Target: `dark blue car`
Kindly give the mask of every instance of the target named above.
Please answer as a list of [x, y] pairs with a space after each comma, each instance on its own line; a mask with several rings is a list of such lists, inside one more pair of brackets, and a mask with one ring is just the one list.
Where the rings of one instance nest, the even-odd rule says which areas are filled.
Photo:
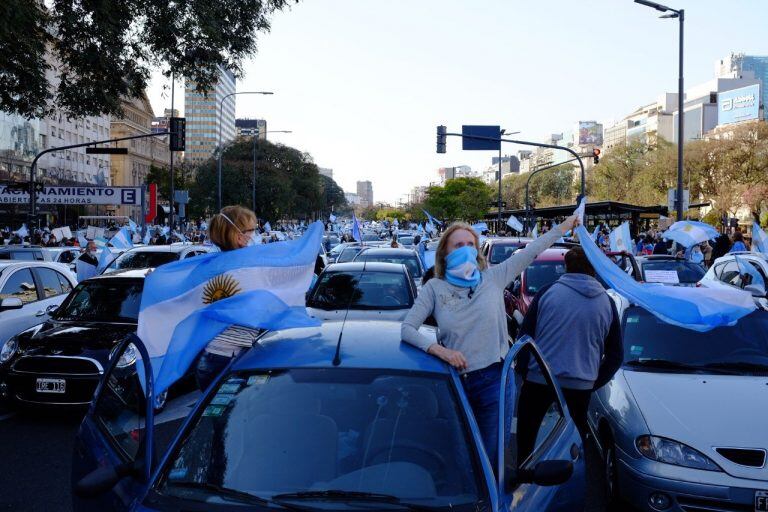
[[319, 327], [270, 332], [257, 339], [253, 348], [237, 357], [208, 390], [175, 397], [159, 415], [146, 402], [136, 369], [142, 369], [150, 394], [152, 382], [146, 349], [135, 336], [125, 340], [113, 358], [77, 436], [72, 474], [75, 510], [335, 510], [568, 511], [582, 509], [585, 484], [582, 444], [557, 386], [548, 380], [557, 400], [540, 425], [534, 451], [523, 461], [517, 460], [517, 433], [519, 391], [531, 358], [535, 358], [548, 377], [550, 373], [531, 340], [516, 343], [505, 358], [500, 418], [499, 460], [489, 461], [457, 373], [441, 361], [400, 341], [400, 323], [384, 321], [330, 321]]

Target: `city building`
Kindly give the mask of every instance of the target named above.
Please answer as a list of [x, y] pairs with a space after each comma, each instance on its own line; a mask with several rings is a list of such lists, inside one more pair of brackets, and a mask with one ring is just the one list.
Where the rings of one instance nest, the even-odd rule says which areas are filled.
[[260, 140], [266, 140], [267, 136], [267, 121], [263, 119], [240, 118], [235, 120], [235, 125], [237, 136], [242, 136], [251, 137], [257, 134]]
[[358, 194], [356, 193], [348, 192], [344, 192], [345, 198], [348, 204], [354, 208], [360, 206], [360, 198]]
[[151, 126], [152, 133], [157, 133], [169, 131], [169, 119], [172, 117], [180, 117], [178, 109], [173, 109], [173, 110], [166, 108], [162, 117], [154, 117]]
[[426, 198], [426, 194], [428, 187], [426, 186], [414, 186], [409, 195], [409, 204], [416, 203], [420, 203], [424, 202]]
[[[116, 146], [128, 148], [127, 155], [111, 155], [111, 180], [113, 186], [140, 186], [147, 183], [147, 176], [151, 167], [168, 168], [170, 163], [169, 137], [166, 135], [119, 142]], [[113, 118], [111, 124], [111, 138], [119, 138], [152, 133], [152, 121], [156, 117], [145, 93], [139, 98], [123, 99], [122, 104], [125, 115], [121, 118]], [[141, 215], [140, 206], [109, 207], [117, 215], [127, 215], [138, 222]]]
[[193, 165], [200, 164], [213, 156], [219, 144], [219, 133], [221, 136], [221, 144], [227, 143], [236, 137], [235, 120], [235, 99], [233, 95], [222, 103], [224, 97], [235, 92], [236, 88], [236, 82], [234, 74], [230, 71], [222, 68], [218, 81], [212, 90], [205, 92], [196, 91], [196, 83], [189, 81], [185, 84], [186, 149], [185, 160]]
[[[768, 56], [752, 56], [741, 53], [732, 53], [727, 57], [720, 60], [715, 63], [715, 78], [722, 78], [757, 79], [760, 84], [760, 103], [763, 107], [768, 106]], [[762, 114], [761, 119], [768, 120], [768, 115], [764, 108]]]
[[443, 185], [448, 180], [461, 177], [477, 177], [477, 174], [473, 172], [471, 167], [466, 165], [462, 165], [458, 166], [438, 168], [438, 173], [440, 180], [440, 184]]
[[58, 144], [58, 137], [51, 138], [41, 132], [41, 124], [39, 119], [27, 119], [21, 116], [0, 111], [0, 181], [23, 181], [29, 179], [30, 165], [35, 156], [41, 149], [43, 143], [49, 145]]
[[[501, 158], [501, 168], [502, 178], [510, 174], [520, 174], [520, 161], [518, 157], [513, 155], [507, 155], [502, 157]], [[481, 177], [486, 184], [492, 184], [498, 179], [499, 165], [500, 157], [492, 157], [492, 164], [483, 172]]]
[[320, 167], [317, 169], [319, 170], [319, 174], [327, 177], [333, 179], [333, 169]]
[[374, 205], [372, 183], [369, 181], [357, 181], [357, 195], [359, 196], [360, 204], [361, 208], [366, 208]]

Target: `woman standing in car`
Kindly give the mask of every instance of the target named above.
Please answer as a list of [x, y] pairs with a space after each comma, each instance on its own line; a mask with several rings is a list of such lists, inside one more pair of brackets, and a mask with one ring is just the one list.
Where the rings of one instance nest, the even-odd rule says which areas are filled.
[[[496, 460], [498, 429], [498, 414], [502, 361], [509, 349], [506, 316], [503, 299], [503, 292], [541, 252], [548, 248], [577, 225], [577, 216], [571, 216], [561, 224], [535, 240], [500, 264], [488, 269], [484, 257], [477, 252], [479, 236], [467, 223], [453, 223], [441, 236], [435, 259], [435, 277], [423, 286], [414, 305], [404, 320], [402, 327], [403, 340], [452, 365], [461, 373], [463, 385], [481, 432], [486, 451], [493, 464]], [[437, 343], [418, 332], [419, 328], [430, 315], [434, 317], [438, 326]]]

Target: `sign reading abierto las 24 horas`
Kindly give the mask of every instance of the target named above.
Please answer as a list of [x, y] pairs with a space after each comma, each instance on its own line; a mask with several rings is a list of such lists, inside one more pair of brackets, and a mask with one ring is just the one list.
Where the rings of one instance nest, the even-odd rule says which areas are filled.
[[[142, 187], [110, 187], [88, 186], [45, 186], [42, 191], [36, 194], [36, 203], [42, 205], [141, 205]], [[24, 204], [29, 203], [30, 197], [27, 191], [13, 189], [5, 185], [0, 185], [0, 204]]]

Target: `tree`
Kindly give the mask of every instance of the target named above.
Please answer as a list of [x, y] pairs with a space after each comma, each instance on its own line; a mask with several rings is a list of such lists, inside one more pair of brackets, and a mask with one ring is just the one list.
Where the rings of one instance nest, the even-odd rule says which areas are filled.
[[427, 197], [424, 206], [433, 216], [447, 220], [475, 220], [483, 217], [488, 212], [488, 204], [492, 199], [493, 190], [479, 178], [455, 178], [447, 181], [444, 186], [433, 186], [428, 188], [426, 193]]
[[[122, 115], [121, 101], [122, 97], [139, 97], [146, 87], [152, 69], [163, 69], [166, 76], [184, 77], [196, 83], [198, 91], [211, 90], [218, 78], [220, 68], [230, 69], [237, 77], [242, 75], [242, 60], [257, 52], [256, 33], [270, 30], [269, 17], [289, 4], [289, 0], [216, 0], [198, 1], [176, 0], [123, 0], [101, 1], [71, 0], [3, 0], [0, 4], [0, 110], [16, 113], [29, 117], [45, 117], [56, 105], [71, 117], [105, 114]], [[46, 70], [52, 70], [57, 76], [55, 91], [46, 78]], [[46, 62], [46, 50], [51, 52], [53, 65]]]
[[320, 175], [321, 184], [320, 185], [323, 198], [324, 209], [330, 210], [333, 206], [333, 210], [337, 212], [343, 212], [349, 210], [343, 189], [331, 178], [324, 175]]
[[[149, 170], [146, 181], [157, 185], [157, 189], [158, 197], [168, 200], [170, 199], [170, 170], [152, 165]], [[174, 170], [175, 179], [174, 184], [176, 190], [182, 189], [185, 186], [182, 173], [180, 167], [176, 166]]]

